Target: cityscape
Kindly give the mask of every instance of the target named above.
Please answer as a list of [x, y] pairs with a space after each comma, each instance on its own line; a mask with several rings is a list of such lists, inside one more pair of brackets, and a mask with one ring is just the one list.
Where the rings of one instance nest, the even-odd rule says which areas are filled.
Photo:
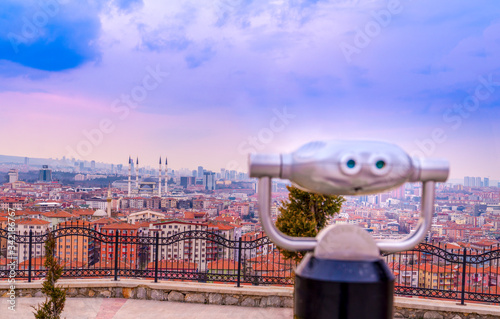
[[[177, 170], [168, 167], [168, 157], [159, 158], [157, 168], [140, 166], [140, 158], [128, 158], [129, 165], [98, 164], [94, 161], [88, 162], [63, 159], [54, 169], [49, 165], [32, 165], [27, 157], [20, 163], [0, 163], [0, 171], [3, 175], [0, 196], [0, 208], [3, 212], [1, 221], [6, 225], [8, 209], [16, 210], [16, 219], [27, 225], [42, 225], [43, 231], [57, 227], [60, 222], [87, 221], [98, 230], [116, 224], [117, 230], [124, 225], [136, 230], [143, 226], [147, 233], [156, 231], [166, 221], [190, 226], [202, 225], [226, 233], [228, 239], [237, 240], [243, 236], [264, 236], [258, 219], [259, 211], [257, 200], [257, 180], [248, 177], [247, 173], [223, 168], [216, 172], [207, 170], [200, 166], [193, 170], [185, 168]], [[500, 243], [500, 182], [486, 178], [465, 176], [462, 183], [439, 183], [436, 188], [435, 213], [427, 240], [476, 247], [485, 247]], [[414, 231], [418, 224], [420, 211], [421, 184], [406, 184], [388, 192], [366, 196], [347, 196], [340, 212], [330, 219], [329, 224], [355, 224], [365, 229], [378, 239], [400, 239]], [[273, 200], [271, 210], [274, 221], [278, 217], [279, 209], [288, 198], [287, 186], [292, 184], [285, 180], [274, 180], [272, 186]], [[60, 172], [66, 173], [61, 181], [56, 178]], [[5, 243], [1, 248], [5, 257]], [[30, 182], [23, 180], [20, 174], [26, 177]], [[22, 262], [29, 257], [23, 255]]]
[[[260, 224], [257, 179], [248, 177], [247, 173], [222, 168], [216, 172], [201, 167], [172, 169], [167, 157], [158, 157], [158, 167], [141, 166], [140, 158], [128, 157], [128, 165], [88, 162], [71, 159], [48, 159], [12, 158], [0, 164], [0, 227], [8, 236], [0, 237], [0, 274], [17, 264], [17, 280], [36, 280], [44, 276], [46, 255], [43, 239], [48, 232], [57, 232], [54, 255], [63, 268], [63, 276], [71, 278], [118, 278], [118, 273], [125, 277], [180, 281], [189, 281], [262, 285], [293, 285], [293, 274], [298, 264], [283, 256], [278, 247], [268, 239]], [[500, 244], [500, 182], [486, 177], [465, 176], [462, 183], [437, 183], [432, 225], [424, 244], [412, 251], [387, 254], [383, 257], [395, 276], [395, 294], [407, 295], [409, 288], [437, 291], [452, 295], [457, 299], [466, 294], [483, 302], [498, 294], [499, 269], [496, 259], [468, 266], [467, 272], [451, 261], [443, 261], [431, 255], [436, 248], [451, 256], [488, 254], [498, 251]], [[361, 227], [377, 240], [400, 240], [415, 231], [420, 221], [422, 184], [408, 183], [384, 193], [360, 196], [346, 196], [340, 211], [328, 220], [329, 225], [349, 224]], [[288, 180], [272, 180], [271, 217], [274, 222], [279, 217], [280, 209], [288, 200]], [[12, 250], [11, 235], [21, 242]]]
[[[316, 311], [343, 314], [369, 310], [387, 301], [384, 319], [401, 318], [470, 319], [500, 318], [500, 91], [500, 6], [493, 1], [309, 0], [250, 1], [246, 0], [181, 1], [137, 0], [0, 0], [0, 304], [2, 317], [17, 319], [33, 318], [33, 309], [59, 298], [56, 318], [120, 319], [125, 318], [306, 318]], [[308, 290], [304, 274], [320, 275], [322, 265], [327, 265], [321, 284]], [[354, 275], [357, 263], [372, 263], [375, 277], [363, 271]], [[377, 276], [381, 291], [370, 293], [368, 282]], [[354, 294], [343, 285], [347, 283], [360, 289]]]

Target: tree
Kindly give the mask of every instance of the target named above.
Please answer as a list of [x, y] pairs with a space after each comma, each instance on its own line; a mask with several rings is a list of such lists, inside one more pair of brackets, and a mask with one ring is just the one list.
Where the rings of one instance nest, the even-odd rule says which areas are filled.
[[[287, 186], [289, 193], [288, 201], [283, 201], [281, 207], [279, 208], [280, 214], [276, 222], [277, 228], [282, 232], [287, 235], [295, 237], [315, 237], [321, 229], [327, 225], [327, 217], [330, 217], [339, 212], [342, 204], [345, 200], [342, 196], [330, 195], [323, 195], [311, 193], [303, 191], [296, 187], [292, 186]], [[293, 252], [282, 250], [284, 257], [288, 259], [292, 259], [298, 262], [304, 257], [304, 252]]]
[[47, 296], [45, 302], [38, 306], [37, 308], [33, 307], [36, 311], [34, 313], [36, 319], [59, 319], [64, 308], [66, 297], [66, 291], [62, 288], [55, 286], [56, 282], [62, 275], [62, 266], [59, 265], [55, 257], [55, 253], [56, 241], [52, 232], [48, 230], [48, 237], [45, 243], [45, 258], [44, 267], [46, 268], [47, 272], [46, 278], [42, 286], [42, 292]]

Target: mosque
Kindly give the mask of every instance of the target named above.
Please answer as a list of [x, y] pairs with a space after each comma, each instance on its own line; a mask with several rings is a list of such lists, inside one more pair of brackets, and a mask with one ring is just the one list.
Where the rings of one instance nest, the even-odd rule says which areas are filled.
[[127, 184], [128, 191], [127, 193], [128, 197], [137, 196], [143, 196], [148, 197], [157, 196], [162, 197], [167, 194], [168, 190], [168, 186], [166, 180], [166, 174], [168, 170], [168, 161], [166, 157], [165, 159], [164, 165], [162, 164], [162, 160], [160, 156], [159, 163], [158, 180], [152, 177], [147, 177], [141, 178], [139, 172], [139, 159], [138, 157], [134, 166], [133, 159], [129, 157], [129, 171]]

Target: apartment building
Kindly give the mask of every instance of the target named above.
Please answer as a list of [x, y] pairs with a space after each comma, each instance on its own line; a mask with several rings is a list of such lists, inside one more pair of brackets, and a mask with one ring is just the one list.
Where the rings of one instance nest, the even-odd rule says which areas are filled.
[[80, 216], [72, 214], [66, 211], [60, 210], [59, 211], [49, 212], [41, 214], [42, 215], [42, 219], [50, 222], [50, 227], [54, 227], [63, 222], [64, 222], [68, 221], [72, 219], [76, 219]]
[[131, 214], [127, 216], [127, 222], [131, 224], [136, 224], [137, 222], [144, 221], [156, 222], [160, 220], [165, 218], [165, 214], [149, 210], [145, 210], [145, 211], [136, 212]]
[[[46, 233], [49, 228], [50, 222], [39, 219], [20, 219], [15, 221], [16, 235], [29, 235], [30, 229], [33, 235], [42, 235]], [[29, 244], [18, 244], [18, 261], [21, 262], [29, 259]], [[32, 246], [31, 258], [39, 257], [43, 256], [45, 253], [44, 243], [37, 243]]]
[[[160, 245], [159, 260], [178, 260], [196, 263], [200, 266], [200, 270], [205, 270], [207, 260], [212, 260], [212, 258], [216, 258], [212, 252], [217, 250], [212, 243], [208, 242], [204, 239], [200, 239], [182, 240], [178, 241], [173, 239], [169, 245]], [[208, 230], [208, 225], [204, 223], [197, 223], [174, 219], [153, 224], [152, 228], [152, 232], [159, 232], [159, 236], [162, 238], [168, 238], [180, 233], [192, 230]], [[154, 247], [150, 257], [150, 262], [154, 261], [154, 257], [156, 252]]]
[[[136, 264], [139, 263], [139, 256], [138, 251], [142, 248], [136, 244], [124, 243], [119, 242], [118, 251], [115, 251], [115, 242], [101, 242], [99, 261], [101, 262], [105, 262], [105, 260], [115, 260], [115, 254], [118, 254], [119, 261], [129, 264], [133, 267], [136, 267]], [[108, 235], [115, 236], [118, 231], [120, 236], [137, 236], [139, 227], [138, 225], [133, 225], [126, 223], [121, 222], [101, 226], [101, 232]]]
[[[71, 268], [79, 268], [83, 266], [88, 265], [90, 248], [89, 241], [91, 237], [85, 234], [80, 235], [72, 235], [56, 238], [56, 248], [55, 252], [57, 257], [61, 260], [66, 262], [66, 264], [71, 266]], [[67, 221], [59, 223], [59, 227], [76, 227], [91, 228], [91, 224], [86, 221]]]

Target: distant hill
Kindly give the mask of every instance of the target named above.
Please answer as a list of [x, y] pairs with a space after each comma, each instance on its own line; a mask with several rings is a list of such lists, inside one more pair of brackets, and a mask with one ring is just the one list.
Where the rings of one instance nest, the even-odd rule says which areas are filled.
[[[47, 165], [65, 166], [69, 166], [71, 164], [69, 163], [65, 163], [61, 160], [53, 159], [35, 158], [29, 157], [29, 162], [30, 166]], [[7, 164], [24, 164], [25, 160], [25, 157], [17, 156], [4, 155], [0, 155], [0, 163]]]

